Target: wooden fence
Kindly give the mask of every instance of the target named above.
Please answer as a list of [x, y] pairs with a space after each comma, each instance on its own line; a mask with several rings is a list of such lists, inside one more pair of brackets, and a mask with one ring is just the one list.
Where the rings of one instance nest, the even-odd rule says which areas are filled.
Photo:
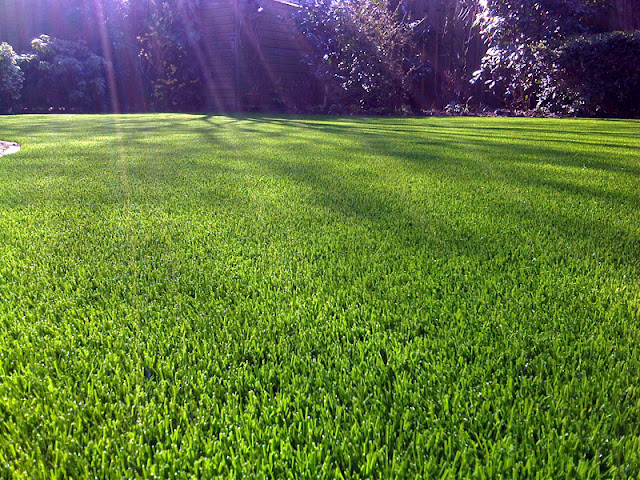
[[292, 16], [300, 7], [295, 4], [280, 0], [263, 0], [259, 3], [254, 0], [206, 0], [201, 7], [201, 23], [210, 73], [207, 100], [209, 108], [222, 111], [232, 111], [258, 109], [272, 109], [288, 104], [289, 96], [297, 93], [290, 90], [292, 85], [304, 90], [306, 68], [303, 61], [304, 54], [309, 52]]

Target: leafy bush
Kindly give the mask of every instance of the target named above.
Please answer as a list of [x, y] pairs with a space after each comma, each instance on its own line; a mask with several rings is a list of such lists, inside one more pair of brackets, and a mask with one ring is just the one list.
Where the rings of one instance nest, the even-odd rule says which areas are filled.
[[546, 80], [549, 73], [545, 60], [545, 52], [549, 49], [544, 41], [534, 45], [525, 43], [513, 43], [490, 47], [482, 59], [481, 68], [474, 73], [473, 82], [483, 80], [486, 87], [507, 106], [528, 110], [537, 106], [539, 99], [542, 94], [541, 86], [552, 83]]
[[481, 33], [488, 47], [479, 69], [474, 74], [474, 81], [482, 81], [504, 105], [521, 109], [539, 108], [557, 95], [557, 82], [550, 55], [554, 48], [566, 38], [589, 31], [588, 19], [602, 7], [601, 0], [487, 0], [479, 3], [477, 21], [481, 28]]
[[412, 76], [421, 70], [422, 66], [412, 51], [412, 25], [404, 21], [397, 8], [393, 9], [389, 0], [345, 0], [339, 3], [328, 0], [313, 0], [301, 11], [300, 22], [301, 28], [315, 51], [313, 62], [315, 74], [319, 81], [326, 84], [325, 106], [335, 102], [341, 104], [354, 113], [359, 111], [382, 113], [395, 112], [410, 99]]
[[6, 43], [0, 43], [0, 112], [10, 112], [19, 100], [23, 82], [23, 73], [17, 63], [16, 59], [16, 55], [12, 47]]
[[105, 62], [103, 58], [90, 52], [85, 43], [62, 40], [43, 35], [31, 42], [33, 53], [21, 56], [18, 61], [25, 74], [23, 101], [25, 107], [32, 110], [63, 109], [75, 111], [103, 111], [105, 106], [106, 82], [104, 72]]
[[613, 32], [608, 34], [589, 36], [581, 36], [572, 38], [555, 51], [555, 62], [557, 66], [557, 75], [564, 85], [566, 94], [562, 101], [573, 112], [584, 115], [602, 116], [633, 117], [640, 116], [640, 33]]
[[200, 108], [204, 101], [203, 76], [192, 47], [193, 42], [189, 36], [195, 34], [188, 28], [190, 24], [184, 19], [189, 18], [179, 10], [181, 6], [164, 2], [155, 5], [150, 24], [146, 33], [138, 39], [140, 46], [140, 56], [151, 93], [151, 99], [155, 109], [159, 111], [180, 111]]

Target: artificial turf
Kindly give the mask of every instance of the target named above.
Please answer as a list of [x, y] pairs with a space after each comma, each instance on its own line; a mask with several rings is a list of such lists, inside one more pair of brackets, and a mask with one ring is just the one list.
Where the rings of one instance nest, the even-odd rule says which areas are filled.
[[0, 139], [21, 142], [21, 152], [0, 158], [0, 478], [319, 478], [530, 479], [639, 478], [640, 467], [640, 121], [444, 118], [349, 118], [265, 116], [149, 115], [95, 116], [0, 116]]

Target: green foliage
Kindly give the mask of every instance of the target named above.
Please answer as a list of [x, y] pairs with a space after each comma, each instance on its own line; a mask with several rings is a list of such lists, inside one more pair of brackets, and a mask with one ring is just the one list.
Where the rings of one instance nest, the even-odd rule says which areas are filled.
[[540, 106], [554, 93], [554, 85], [558, 80], [552, 67], [548, 62], [547, 52], [560, 44], [566, 38], [588, 31], [592, 17], [605, 6], [605, 2], [584, 0], [535, 0], [517, 1], [490, 0], [481, 3], [477, 19], [488, 47], [479, 70], [474, 73], [474, 81], [482, 81], [504, 103], [515, 108], [528, 109]]
[[16, 60], [16, 55], [12, 47], [6, 43], [0, 43], [0, 113], [10, 112], [17, 103], [20, 97], [23, 81], [23, 74]]
[[25, 74], [25, 80], [23, 96], [25, 104], [29, 109], [43, 111], [51, 110], [58, 111], [64, 110], [90, 112], [105, 110], [106, 81], [104, 68], [105, 64], [104, 59], [90, 52], [85, 44], [52, 38], [46, 35], [42, 35], [31, 43], [33, 53], [19, 57], [19, 64]]
[[482, 60], [481, 68], [474, 73], [473, 82], [483, 81], [487, 89], [508, 106], [526, 110], [537, 107], [539, 98], [543, 95], [542, 85], [553, 85], [553, 73], [546, 62], [545, 53], [549, 50], [546, 42], [542, 41], [536, 44], [522, 43], [507, 43], [503, 45], [489, 47]]
[[336, 86], [331, 100], [325, 100], [325, 104], [337, 102], [348, 110], [381, 113], [397, 112], [411, 98], [411, 79], [422, 67], [412, 47], [412, 26], [401, 17], [399, 9], [393, 9], [388, 0], [342, 1], [318, 0], [306, 3], [299, 20], [301, 27], [316, 54], [310, 61], [315, 67], [316, 77], [322, 82], [327, 84], [327, 95], [331, 87]]
[[150, 19], [150, 24], [145, 34], [139, 37], [140, 53], [150, 87], [152, 101], [155, 109], [162, 111], [170, 110], [177, 111], [200, 109], [203, 103], [203, 87], [202, 76], [192, 49], [188, 36], [187, 24], [183, 21], [181, 14], [182, 5], [178, 2], [165, 2], [154, 4], [154, 9]]
[[24, 145], [20, 153], [0, 161], [0, 478], [138, 478], [463, 479], [468, 478], [627, 479], [640, 477], [640, 260], [639, 121], [443, 118], [355, 118], [181, 115], [89, 116], [57, 115], [1, 118], [3, 135]]
[[[305, 34], [316, 53], [307, 59], [316, 80], [287, 80], [280, 84], [260, 81], [268, 76], [258, 61], [249, 66], [260, 74], [241, 79], [245, 90], [260, 90], [263, 98], [271, 97], [273, 105], [298, 111], [394, 113], [430, 108], [456, 110], [453, 105], [469, 105], [472, 111], [487, 104], [497, 107], [552, 110], [556, 112], [610, 115], [620, 107], [600, 106], [589, 91], [584, 99], [575, 98], [584, 88], [565, 88], [565, 81], [556, 74], [555, 50], [575, 35], [590, 35], [623, 28], [637, 28], [640, 0], [362, 0], [299, 0], [306, 8], [302, 21]], [[215, 46], [206, 44], [208, 20], [203, 17], [202, 0], [0, 0], [0, 42], [8, 42], [20, 53], [27, 51], [30, 39], [46, 31], [53, 38], [84, 43], [90, 52], [108, 60], [110, 80], [107, 93], [104, 86], [73, 87], [69, 79], [85, 67], [75, 54], [68, 55], [55, 75], [43, 64], [42, 79], [37, 78], [38, 67], [31, 68], [25, 59], [24, 68], [30, 70], [22, 106], [29, 110], [60, 109], [103, 110], [106, 97], [114, 101], [108, 106], [125, 111], [166, 110], [189, 110], [205, 108], [203, 90], [218, 75], [229, 75], [207, 70], [208, 55], [216, 55]], [[244, 42], [242, 31], [253, 21], [248, 11], [259, 11], [263, 0], [241, 1], [244, 7], [239, 42]], [[4, 111], [14, 106], [19, 76], [11, 66], [12, 89], [2, 89]], [[619, 82], [611, 81], [611, 96], [624, 97], [624, 91], [613, 92]], [[245, 96], [244, 107], [255, 108]], [[251, 41], [242, 45], [251, 50]], [[620, 68], [633, 68], [633, 63]]]
[[593, 36], [582, 36], [571, 39], [557, 50], [555, 60], [559, 73], [567, 92], [566, 97], [561, 99], [561, 104], [581, 115], [616, 117], [640, 117], [640, 33], [631, 33], [615, 32], [609, 34]]
[[588, 16], [593, 14], [606, 3], [602, 1], [580, 0], [487, 0], [479, 3], [478, 20], [482, 26], [485, 37], [494, 45], [506, 45], [510, 43], [533, 43], [558, 37], [570, 36], [584, 31]]

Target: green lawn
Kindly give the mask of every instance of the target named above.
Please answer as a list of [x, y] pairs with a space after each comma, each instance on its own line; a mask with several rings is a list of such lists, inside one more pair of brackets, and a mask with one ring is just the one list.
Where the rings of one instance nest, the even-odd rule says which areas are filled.
[[443, 118], [357, 118], [173, 115], [87, 116], [0, 116], [0, 139], [21, 142], [21, 152], [0, 158], [0, 478], [178, 478], [332, 478], [517, 479], [638, 478], [640, 474], [640, 121]]

